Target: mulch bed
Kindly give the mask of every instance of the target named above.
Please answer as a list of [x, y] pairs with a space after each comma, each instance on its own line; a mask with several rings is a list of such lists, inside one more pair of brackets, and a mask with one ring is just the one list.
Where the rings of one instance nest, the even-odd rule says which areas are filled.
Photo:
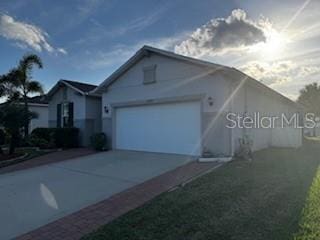
[[6, 167], [13, 164], [16, 164], [24, 160], [24, 158], [28, 155], [24, 153], [15, 153], [10, 155], [2, 154], [0, 156], [0, 168]]
[[[51, 152], [42, 152], [40, 156], [36, 156], [36, 157], [28, 155], [25, 157], [18, 158], [17, 160], [0, 162], [0, 174], [7, 173], [19, 170], [22, 170], [39, 166], [67, 160], [92, 154], [96, 153], [96, 151], [88, 148], [73, 148], [75, 149], [61, 150], [54, 150]], [[4, 163], [10, 163], [5, 166], [6, 165], [1, 165]]]
[[14, 159], [15, 158], [17, 158], [24, 155], [23, 153], [15, 153], [10, 155], [4, 154], [0, 154], [0, 162], [1, 162]]

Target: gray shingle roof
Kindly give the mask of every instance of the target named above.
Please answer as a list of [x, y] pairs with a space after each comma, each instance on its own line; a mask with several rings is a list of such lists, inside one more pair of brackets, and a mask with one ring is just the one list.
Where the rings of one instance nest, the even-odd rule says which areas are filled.
[[81, 91], [86, 93], [91, 91], [95, 89], [98, 86], [91, 84], [90, 84], [74, 81], [62, 79], [62, 81], [66, 82], [71, 85], [75, 88]]
[[46, 95], [40, 95], [42, 96], [37, 96], [28, 98], [28, 102], [30, 103], [43, 104], [48, 104], [48, 100]]

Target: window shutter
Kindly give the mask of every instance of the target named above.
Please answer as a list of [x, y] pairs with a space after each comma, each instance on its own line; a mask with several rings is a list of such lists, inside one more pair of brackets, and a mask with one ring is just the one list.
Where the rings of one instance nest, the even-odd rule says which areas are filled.
[[57, 127], [60, 128], [61, 126], [61, 104], [57, 104]]
[[73, 120], [74, 116], [74, 112], [73, 114], [74, 106], [72, 102], [71, 103], [70, 102], [68, 106], [69, 108], [69, 120], [68, 125], [69, 127], [73, 127], [73, 123], [74, 119]]

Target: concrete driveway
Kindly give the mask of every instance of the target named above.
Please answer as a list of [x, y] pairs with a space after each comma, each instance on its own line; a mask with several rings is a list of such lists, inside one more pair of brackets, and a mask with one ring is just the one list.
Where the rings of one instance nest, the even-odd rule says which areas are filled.
[[115, 194], [182, 165], [192, 160], [190, 157], [180, 155], [148, 153], [128, 151], [110, 151], [86, 156], [71, 160], [20, 171], [0, 175], [0, 239], [10, 239], [37, 228], [41, 226], [79, 210], [84, 207], [98, 202]]

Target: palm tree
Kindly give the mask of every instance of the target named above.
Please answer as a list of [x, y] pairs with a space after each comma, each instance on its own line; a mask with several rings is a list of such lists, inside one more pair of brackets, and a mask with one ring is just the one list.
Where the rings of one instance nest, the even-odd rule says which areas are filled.
[[[36, 93], [43, 94], [43, 90], [42, 86], [39, 82], [32, 79], [32, 72], [34, 65], [41, 69], [43, 66], [41, 59], [37, 55], [33, 54], [27, 54], [20, 60], [18, 66], [9, 71], [10, 72], [0, 77], [0, 81], [8, 84], [9, 85], [5, 88], [7, 91], [6, 95], [12, 100], [22, 99], [24, 104], [24, 110], [26, 115], [29, 111], [28, 102], [28, 98], [29, 94]], [[30, 119], [26, 118], [24, 125], [24, 134], [26, 138], [29, 133], [29, 125]]]
[[18, 144], [20, 137], [20, 131], [22, 127], [23, 127], [25, 123], [25, 119], [28, 119], [29, 122], [32, 119], [37, 117], [37, 114], [32, 112], [26, 112], [24, 111], [24, 107], [13, 102], [9, 103], [7, 103], [1, 106], [0, 109], [0, 123], [5, 129], [9, 136], [9, 155], [13, 154]]

